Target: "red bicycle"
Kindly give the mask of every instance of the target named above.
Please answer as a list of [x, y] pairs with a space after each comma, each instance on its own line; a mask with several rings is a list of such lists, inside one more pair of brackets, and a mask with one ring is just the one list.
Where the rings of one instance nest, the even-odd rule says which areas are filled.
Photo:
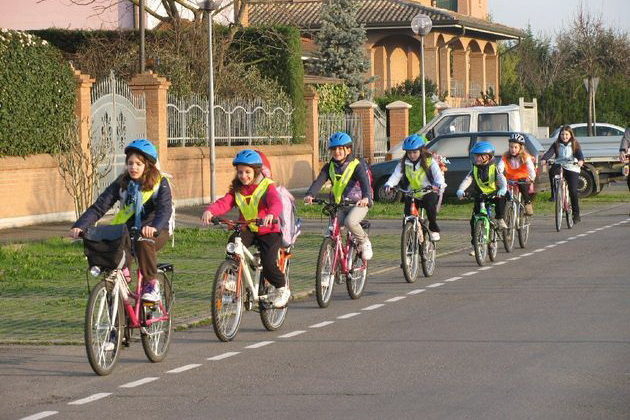
[[[346, 236], [346, 240], [344, 244], [339, 217], [339, 210], [354, 207], [355, 203], [342, 203], [338, 204], [319, 199], [313, 199], [313, 203], [319, 203], [324, 205], [322, 212], [329, 217], [329, 226], [320, 248], [316, 271], [316, 283], [315, 287], [317, 301], [320, 307], [324, 308], [329, 305], [335, 283], [342, 284], [342, 275], [345, 276], [347, 292], [352, 299], [360, 298], [364, 290], [367, 277], [368, 263], [362, 257], [358, 251], [358, 246], [350, 231]], [[364, 220], [361, 224], [362, 228], [368, 232], [370, 223]]]
[[[142, 273], [137, 270], [137, 282], [135, 292], [131, 291], [122, 269], [125, 263], [125, 251], [118, 261], [106, 262], [109, 257], [101, 255], [102, 264], [90, 267], [88, 274], [101, 279], [91, 291], [86, 309], [84, 339], [89, 363], [96, 374], [103, 376], [112, 372], [119, 358], [122, 345], [129, 346], [133, 329], [140, 329], [142, 345], [147, 358], [152, 362], [161, 362], [165, 357], [169, 348], [172, 326], [172, 318], [171, 311], [174, 297], [171, 278], [173, 271], [173, 264], [158, 264], [158, 280], [161, 300], [154, 302], [142, 300]], [[85, 242], [89, 240], [96, 242], [108, 242], [106, 230], [115, 226], [90, 227], [82, 236]], [[131, 234], [132, 246], [138, 241], [152, 241], [152, 239], [141, 237], [135, 229]], [[125, 228], [122, 235], [129, 235]]]

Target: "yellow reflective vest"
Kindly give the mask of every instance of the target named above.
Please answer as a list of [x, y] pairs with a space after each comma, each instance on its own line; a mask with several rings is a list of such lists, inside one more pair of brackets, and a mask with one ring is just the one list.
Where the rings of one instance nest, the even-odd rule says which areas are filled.
[[341, 203], [343, 193], [345, 189], [348, 185], [353, 174], [356, 168], [360, 163], [359, 159], [355, 159], [349, 163], [341, 175], [335, 172], [334, 163], [331, 161], [329, 164], [329, 177], [332, 183], [332, 191], [334, 199], [337, 204]]
[[[262, 179], [251, 195], [245, 196], [238, 192], [235, 193], [235, 200], [237, 205], [245, 220], [252, 220], [258, 218], [258, 208], [260, 201], [270, 185], [275, 182], [269, 178], [266, 177]], [[258, 226], [253, 222], [248, 225], [248, 226], [252, 232], [258, 232]]]
[[483, 182], [479, 177], [478, 170], [477, 166], [473, 166], [473, 178], [476, 184], [482, 192], [482, 193], [487, 194], [493, 193], [497, 190], [496, 181], [496, 164], [490, 164], [488, 170], [488, 182]]
[[[414, 170], [414, 163], [405, 160], [405, 174], [409, 182], [410, 189], [419, 189], [423, 188], [425, 179], [427, 176], [426, 172], [422, 166], [423, 165], [418, 165], [417, 169]], [[432, 158], [427, 158], [426, 161], [427, 168], [431, 168], [430, 167], [432, 163]], [[426, 193], [418, 192], [414, 194], [414, 197], [421, 197]]]
[[[128, 204], [123, 206], [116, 214], [113, 219], [111, 223], [113, 225], [117, 225], [126, 223], [135, 213], [135, 206], [132, 204]], [[163, 176], [160, 175], [152, 190], [142, 191], [141, 197], [143, 206], [154, 194], [156, 194], [161, 184]]]

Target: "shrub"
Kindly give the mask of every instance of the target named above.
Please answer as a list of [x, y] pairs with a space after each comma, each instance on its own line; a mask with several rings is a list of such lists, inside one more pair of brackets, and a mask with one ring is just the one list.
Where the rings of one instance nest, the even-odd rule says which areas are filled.
[[344, 84], [320, 84], [315, 86], [317, 92], [319, 97], [318, 109], [320, 114], [337, 113], [343, 113], [349, 104], [350, 96], [349, 88]]
[[74, 121], [75, 91], [76, 84], [71, 67], [62, 57], [58, 50], [36, 36], [22, 32], [3, 29], [0, 32], [0, 156], [23, 156], [40, 153], [54, 153]]

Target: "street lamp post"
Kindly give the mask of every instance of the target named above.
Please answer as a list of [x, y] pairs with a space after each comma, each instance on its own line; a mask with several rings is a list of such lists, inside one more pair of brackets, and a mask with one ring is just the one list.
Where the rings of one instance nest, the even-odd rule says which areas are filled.
[[139, 61], [140, 73], [144, 73], [146, 68], [145, 51], [145, 5], [144, 7], [145, 0], [139, 0], [138, 11], [138, 22], [139, 26], [140, 40]]
[[425, 79], [424, 56], [424, 37], [432, 30], [432, 22], [429, 16], [422, 14], [418, 14], [411, 20], [411, 29], [415, 34], [420, 36], [421, 48], [421, 66], [422, 100], [423, 128], [426, 124], [426, 110]]
[[213, 30], [212, 25], [213, 21], [212, 16], [212, 12], [218, 7], [213, 0], [205, 0], [198, 3], [198, 7], [206, 13], [208, 38], [208, 69], [209, 73], [208, 84], [208, 106], [207, 129], [207, 139], [210, 150], [210, 198], [213, 203], [216, 199], [215, 153], [214, 106], [214, 90], [212, 34]]

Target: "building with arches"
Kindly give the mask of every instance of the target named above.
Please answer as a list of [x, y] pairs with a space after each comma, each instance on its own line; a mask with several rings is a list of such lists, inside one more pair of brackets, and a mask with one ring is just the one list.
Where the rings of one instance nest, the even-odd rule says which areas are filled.
[[[426, 77], [436, 84], [439, 92], [446, 94], [446, 101], [452, 106], [465, 106], [471, 104], [484, 92], [492, 91], [497, 98], [499, 94], [499, 67], [498, 42], [502, 40], [517, 40], [525, 35], [523, 31], [493, 22], [488, 19], [488, 0], [358, 0], [357, 21], [367, 29], [366, 51], [371, 62], [370, 76], [374, 76], [373, 90], [378, 94], [407, 80], [412, 80], [420, 75], [420, 39], [411, 31], [410, 24], [413, 17], [420, 13], [428, 15], [433, 22], [433, 29], [424, 39]], [[321, 24], [319, 17], [323, 1], [309, 0], [278, 0], [250, 4], [243, 23], [247, 25], [264, 24], [289, 24], [298, 27], [302, 33], [303, 50], [306, 56], [316, 48], [313, 39]]]

